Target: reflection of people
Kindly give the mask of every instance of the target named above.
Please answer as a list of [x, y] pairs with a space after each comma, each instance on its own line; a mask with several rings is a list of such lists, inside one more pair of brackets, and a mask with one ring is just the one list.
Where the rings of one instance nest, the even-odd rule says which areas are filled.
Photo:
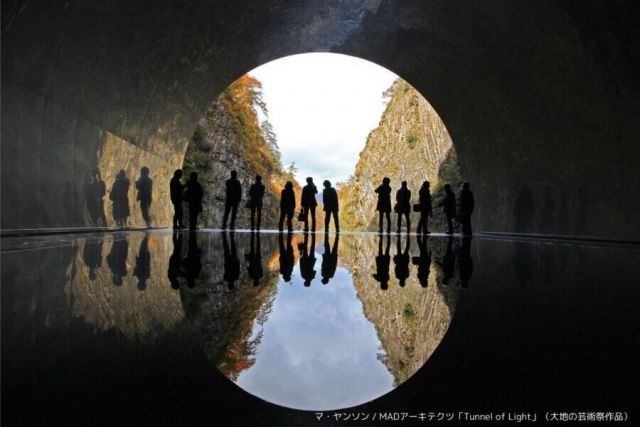
[[429, 234], [428, 225], [428, 219], [433, 218], [432, 207], [432, 201], [430, 191], [430, 185], [429, 181], [424, 181], [419, 191], [419, 209], [420, 217], [416, 232], [419, 234]]
[[145, 234], [145, 236], [141, 243], [138, 254], [136, 258], [136, 264], [134, 268], [134, 274], [138, 279], [138, 289], [142, 290], [146, 289], [146, 282], [150, 276], [150, 262], [151, 258], [150, 253], [148, 248], [149, 238], [149, 234]]
[[331, 217], [332, 215], [334, 219], [334, 224], [336, 232], [339, 232], [339, 222], [338, 215], [339, 207], [338, 196], [335, 188], [331, 187], [331, 181], [325, 180], [323, 184], [325, 188], [324, 187], [323, 194], [323, 209], [325, 212], [325, 233], [328, 233]]
[[127, 226], [127, 220], [130, 215], [129, 199], [128, 196], [130, 186], [130, 182], [124, 170], [120, 170], [117, 174], [109, 196], [110, 200], [112, 200], [112, 211], [114, 220], [118, 226]]
[[183, 221], [183, 193], [185, 185], [182, 184], [181, 179], [183, 175], [183, 171], [181, 169], [177, 169], [174, 173], [173, 177], [170, 181], [170, 198], [174, 208], [173, 225], [173, 229], [184, 228]]
[[418, 266], [417, 278], [419, 282], [422, 287], [428, 287], [428, 280], [430, 272], [431, 258], [431, 253], [428, 247], [428, 236], [424, 236], [418, 233], [417, 240], [419, 248], [419, 257], [412, 257], [412, 263]]
[[294, 266], [294, 253], [292, 245], [292, 234], [290, 233], [287, 234], [287, 241], [285, 246], [282, 233], [279, 233], [279, 248], [280, 252], [279, 259], [280, 269], [279, 271], [285, 283], [291, 280], [292, 273]]
[[97, 276], [96, 273], [96, 269], [100, 268], [102, 264], [102, 253], [103, 241], [101, 240], [96, 242], [91, 242], [85, 241], [83, 253], [83, 259], [85, 263], [89, 269], [89, 280], [95, 280]]
[[279, 232], [283, 230], [284, 220], [286, 216], [287, 222], [287, 228], [290, 233], [292, 230], [292, 220], [295, 208], [295, 195], [293, 189], [293, 185], [291, 181], [287, 181], [284, 188], [281, 192], [280, 207], [280, 217], [278, 225]]
[[142, 215], [147, 227], [151, 227], [151, 220], [149, 214], [149, 209], [152, 202], [152, 190], [153, 182], [149, 175], [149, 170], [146, 166], [141, 168], [140, 174], [141, 174], [140, 178], [136, 182], [137, 195], [137, 199], [140, 203], [140, 207]]
[[460, 220], [462, 227], [462, 233], [465, 235], [472, 235], [471, 216], [473, 212], [475, 204], [473, 194], [470, 189], [469, 183], [464, 181], [462, 188], [460, 196], [460, 200], [458, 212]]
[[410, 247], [410, 238], [411, 237], [407, 236], [406, 241], [405, 248], [404, 252], [401, 252], [401, 236], [397, 236], [396, 241], [396, 254], [393, 259], [395, 266], [395, 275], [398, 280], [401, 287], [404, 287], [406, 283], [406, 280], [409, 276], [409, 271], [410, 255], [409, 251]]
[[459, 277], [462, 287], [465, 288], [467, 287], [473, 273], [473, 261], [471, 255], [471, 244], [472, 240], [471, 236], [463, 238], [462, 243], [458, 251], [458, 255]]
[[222, 228], [227, 229], [227, 222], [230, 212], [231, 214], [230, 229], [235, 229], [235, 223], [238, 206], [241, 200], [242, 192], [242, 188], [240, 182], [237, 177], [237, 172], [232, 169], [230, 178], [225, 181], [225, 208], [223, 216], [223, 223]]
[[299, 262], [301, 276], [304, 280], [304, 286], [309, 287], [317, 272], [314, 270], [316, 258], [315, 257], [315, 233], [311, 233], [311, 247], [308, 249], [308, 234], [305, 234], [303, 243], [299, 244], [300, 257]]
[[391, 180], [387, 177], [385, 177], [381, 185], [375, 189], [375, 192], [378, 193], [378, 198], [376, 210], [379, 211], [379, 232], [382, 233], [383, 231], [383, 217], [387, 216], [386, 217], [387, 221], [387, 233], [390, 233], [391, 225], [390, 226], [391, 220], [390, 214], [391, 210], [391, 188], [389, 184]]
[[185, 258], [183, 262], [184, 268], [184, 273], [188, 287], [192, 288], [195, 284], [195, 281], [198, 277], [202, 269], [201, 258], [201, 251], [197, 244], [197, 234], [193, 232], [189, 232], [189, 242], [187, 258]]
[[197, 180], [198, 176], [196, 172], [191, 172], [189, 179], [186, 185], [186, 191], [184, 195], [184, 198], [188, 205], [189, 221], [189, 230], [197, 230], [197, 223], [198, 215], [202, 210], [202, 206], [203, 192], [201, 184]]
[[88, 177], [87, 181], [85, 184], [85, 192], [87, 207], [91, 219], [96, 226], [106, 227], [107, 225], [106, 217], [104, 211], [104, 201], [103, 199], [106, 193], [106, 184], [101, 178], [100, 169], [95, 169]]
[[436, 264], [439, 268], [439, 272], [442, 278], [441, 283], [443, 286], [447, 286], [454, 274], [455, 266], [455, 254], [452, 249], [453, 240], [450, 236], [447, 239], [447, 247], [445, 252], [440, 262], [436, 261]]
[[407, 233], [411, 232], [410, 231], [410, 223], [411, 201], [411, 191], [408, 189], [406, 181], [402, 181], [400, 189], [396, 193], [396, 203], [395, 210], [398, 216], [397, 217], [398, 227], [397, 232], [401, 234], [401, 224], [403, 215], [406, 219], [407, 225]]
[[108, 267], [109, 267], [112, 273], [112, 280], [114, 285], [119, 286], [123, 285], [123, 277], [127, 276], [127, 268], [128, 246], [128, 240], [124, 239], [114, 240], [109, 254], [106, 258]]
[[249, 197], [248, 206], [250, 209], [251, 214], [250, 221], [250, 225], [251, 231], [255, 229], [260, 230], [261, 222], [261, 215], [263, 204], [263, 199], [265, 192], [265, 187], [262, 183], [262, 178], [260, 175], [256, 175], [255, 179], [255, 183], [250, 186], [249, 193]]
[[238, 280], [240, 273], [240, 263], [237, 255], [235, 243], [235, 233], [230, 233], [230, 247], [228, 242], [227, 233], [223, 232], [224, 264], [224, 270], [223, 279], [227, 284], [229, 290], [233, 290], [235, 286], [235, 281]]
[[443, 207], [443, 212], [445, 216], [448, 225], [448, 229], [447, 234], [453, 234], [453, 220], [456, 214], [456, 205], [455, 196], [451, 188], [450, 184], [446, 183], [444, 186], [445, 195], [443, 200], [437, 205]]
[[247, 261], [247, 267], [249, 278], [252, 278], [254, 286], [258, 286], [260, 280], [264, 275], [261, 256], [261, 252], [260, 233], [251, 233], [250, 240], [250, 252], [244, 256]]
[[182, 248], [182, 240], [183, 234], [174, 232], [172, 237], [173, 247], [173, 251], [169, 259], [169, 263], [167, 275], [173, 289], [178, 289], [180, 285], [179, 281], [179, 277], [183, 276], [184, 272], [182, 268], [182, 260], [181, 256]]
[[378, 254], [376, 257], [376, 268], [377, 270], [375, 274], [373, 274], [373, 278], [380, 283], [381, 290], [386, 290], [388, 287], [388, 282], [390, 278], [390, 274], [389, 273], [391, 257], [390, 256], [390, 248], [391, 242], [390, 237], [387, 236], [386, 248], [383, 254], [383, 248], [382, 250], [384, 236], [380, 235], [378, 238]]
[[333, 248], [330, 247], [329, 239], [329, 235], [325, 233], [324, 244], [324, 252], [322, 256], [321, 273], [322, 277], [321, 284], [327, 284], [330, 279], [334, 277], [337, 268], [338, 260], [338, 255], [339, 235], [336, 235], [334, 242]]
[[307, 185], [303, 186], [301, 197], [301, 206], [303, 210], [304, 224], [304, 230], [305, 232], [309, 230], [308, 223], [308, 217], [310, 212], [312, 222], [311, 231], [315, 231], [316, 225], [315, 208], [316, 210], [317, 202], [315, 196], [318, 192], [312, 178], [308, 177], [306, 179]]

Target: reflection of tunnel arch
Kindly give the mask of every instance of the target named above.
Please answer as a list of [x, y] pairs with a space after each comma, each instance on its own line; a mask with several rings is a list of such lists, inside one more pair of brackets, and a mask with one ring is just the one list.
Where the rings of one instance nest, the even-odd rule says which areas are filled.
[[[462, 172], [474, 185], [478, 202], [477, 229], [514, 232], [513, 203], [523, 182], [531, 189], [535, 211], [523, 229], [527, 232], [592, 235], [638, 239], [640, 231], [633, 221], [640, 212], [639, 179], [634, 164], [640, 155], [634, 119], [637, 115], [638, 69], [630, 59], [637, 44], [637, 4], [624, 1], [608, 4], [592, 0], [578, 10], [565, 1], [535, 4], [459, 1], [446, 3], [358, 1], [330, 6], [321, 1], [292, 6], [286, 2], [210, 3], [206, 4], [141, 1], [116, 10], [90, 3], [24, 3], [16, 0], [3, 3], [2, 72], [2, 228], [20, 228], [86, 224], [86, 215], [65, 215], [63, 205], [82, 209], [77, 180], [88, 169], [106, 165], [107, 156], [130, 166], [129, 177], [141, 163], [149, 163], [158, 183], [162, 183], [176, 165], [198, 117], [211, 98], [242, 72], [272, 59], [300, 52], [329, 51], [365, 58], [396, 72], [425, 94], [446, 123], [462, 160]], [[548, 187], [555, 204], [554, 221], [540, 220]], [[166, 190], [157, 185], [156, 204], [167, 200]], [[559, 207], [566, 203], [571, 219], [561, 218]], [[112, 171], [102, 171], [109, 187]], [[73, 184], [73, 191], [64, 192], [65, 185]], [[577, 211], [587, 218], [577, 220]]]

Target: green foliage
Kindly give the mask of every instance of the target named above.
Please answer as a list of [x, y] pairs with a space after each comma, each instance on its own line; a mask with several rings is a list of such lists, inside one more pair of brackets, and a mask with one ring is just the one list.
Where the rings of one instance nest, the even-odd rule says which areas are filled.
[[419, 136], [415, 133], [411, 132], [407, 137], [407, 142], [410, 148], [413, 149], [415, 148], [419, 140]]
[[414, 318], [416, 315], [415, 309], [411, 303], [407, 303], [407, 304], [404, 309], [403, 314], [404, 318], [408, 320]]

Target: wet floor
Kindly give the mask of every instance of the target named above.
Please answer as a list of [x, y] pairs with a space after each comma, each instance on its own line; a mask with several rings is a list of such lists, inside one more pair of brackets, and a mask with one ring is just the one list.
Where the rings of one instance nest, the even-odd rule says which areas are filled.
[[[440, 388], [449, 380], [486, 382], [487, 374], [517, 382], [546, 369], [556, 372], [570, 358], [557, 380], [581, 385], [587, 366], [598, 387], [637, 385], [638, 375], [629, 340], [636, 336], [639, 324], [636, 304], [639, 293], [638, 246], [562, 241], [518, 240], [405, 235], [349, 234], [292, 234], [204, 231], [193, 233], [158, 230], [2, 239], [2, 391], [4, 408], [18, 408], [25, 402], [78, 394], [92, 396], [113, 390], [106, 401], [115, 406], [135, 402], [149, 406], [148, 396], [171, 386], [203, 399], [214, 388], [226, 387], [212, 371], [245, 395], [288, 408], [323, 411], [357, 406], [386, 395], [401, 395], [400, 384], [422, 382], [423, 390], [438, 384], [440, 395], [452, 394], [454, 387]], [[61, 406], [84, 413], [93, 406], [66, 399]], [[552, 350], [558, 359], [544, 361]], [[482, 357], [501, 363], [486, 365]], [[153, 400], [153, 406], [168, 396]]]

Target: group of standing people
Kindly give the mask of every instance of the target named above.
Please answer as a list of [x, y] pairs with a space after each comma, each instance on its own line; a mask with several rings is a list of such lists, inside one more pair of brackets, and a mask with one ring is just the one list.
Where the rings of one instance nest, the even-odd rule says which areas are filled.
[[[302, 188], [301, 201], [301, 210], [297, 220], [304, 223], [304, 232], [310, 231], [315, 232], [316, 228], [316, 208], [318, 204], [316, 197], [318, 190], [311, 176], [306, 179], [306, 185]], [[328, 179], [323, 182], [324, 189], [322, 194], [323, 200], [323, 209], [325, 213], [325, 232], [329, 231], [331, 218], [333, 216], [335, 231], [340, 232], [338, 213], [339, 209], [338, 197], [336, 189], [331, 184]], [[279, 231], [283, 230], [285, 218], [287, 221], [287, 227], [288, 231], [292, 231], [292, 220], [295, 210], [295, 195], [292, 182], [287, 181], [284, 188], [281, 192], [280, 215], [278, 226]], [[311, 219], [311, 227], [309, 227], [309, 216]]]
[[[396, 191], [395, 199], [396, 203], [392, 208], [390, 179], [385, 177], [381, 185], [374, 190], [378, 195], [376, 209], [379, 213], [379, 232], [383, 233], [384, 218], [387, 222], [387, 233], [391, 233], [391, 215], [392, 209], [397, 215], [397, 233], [401, 232], [403, 218], [405, 217], [407, 232], [411, 229], [410, 214], [412, 210], [421, 214], [416, 230], [417, 234], [429, 234], [428, 223], [429, 218], [433, 218], [433, 207], [429, 181], [424, 181], [418, 193], [418, 204], [411, 205], [411, 192], [406, 181], [402, 181], [400, 189]], [[183, 202], [187, 203], [189, 211], [189, 228], [193, 230], [197, 229], [197, 218], [202, 209], [203, 191], [196, 172], [192, 172], [187, 183], [182, 185], [182, 170], [177, 169], [170, 183], [171, 200], [174, 206], [173, 229], [185, 228], [183, 221]], [[442, 207], [448, 226], [447, 234], [453, 234], [454, 219], [462, 225], [462, 234], [472, 235], [471, 218], [474, 208], [474, 198], [468, 182], [463, 182], [458, 204], [450, 184], [444, 184], [444, 199], [435, 207]], [[242, 199], [242, 186], [237, 176], [237, 172], [233, 170], [225, 183], [225, 205], [221, 228], [226, 229], [229, 221], [229, 229], [234, 229], [238, 208]], [[312, 178], [308, 177], [305, 185], [302, 189], [300, 202], [301, 210], [297, 219], [304, 224], [304, 232], [316, 231], [316, 211], [318, 190]], [[254, 183], [249, 188], [247, 207], [250, 211], [250, 228], [259, 230], [261, 226], [263, 201], [265, 193], [265, 186], [260, 175], [256, 175]], [[278, 230], [283, 231], [285, 220], [288, 231], [292, 231], [293, 227], [292, 223], [296, 206], [296, 198], [292, 182], [288, 180], [281, 191]], [[331, 219], [333, 216], [335, 231], [339, 233], [339, 204], [337, 191], [327, 179], [323, 183], [322, 201], [325, 214], [325, 232], [329, 231]]]
[[[174, 206], [173, 229], [186, 228], [183, 222], [183, 202], [187, 203], [189, 214], [189, 228], [193, 230], [197, 229], [197, 218], [202, 209], [203, 191], [196, 172], [192, 172], [186, 184], [182, 184], [183, 171], [178, 168], [170, 182], [170, 189], [171, 201]], [[230, 178], [225, 181], [225, 203], [222, 224], [222, 229], [235, 229], [235, 225], [238, 209], [242, 199], [242, 186], [237, 175], [237, 171], [231, 170]], [[256, 175], [255, 180], [249, 188], [246, 207], [250, 209], [250, 224], [251, 230], [261, 229], [263, 201], [266, 188], [260, 175]], [[315, 232], [316, 224], [316, 218], [315, 211], [318, 204], [316, 198], [318, 190], [310, 176], [302, 190], [301, 201], [301, 210], [298, 220], [304, 223], [304, 232], [309, 231], [309, 215], [311, 218], [311, 230]], [[288, 231], [292, 231], [293, 227], [292, 221], [295, 213], [296, 201], [292, 181], [287, 181], [281, 192], [280, 203], [280, 216], [277, 228], [282, 231], [286, 219]], [[331, 216], [333, 216], [336, 232], [339, 232], [338, 205], [338, 194], [329, 181], [325, 179], [324, 184], [323, 197], [325, 214], [325, 232], [329, 229]]]
[[[428, 225], [428, 219], [433, 217], [433, 207], [429, 181], [424, 181], [419, 191], [418, 204], [411, 206], [411, 194], [406, 181], [402, 181], [401, 187], [396, 193], [395, 198], [396, 202], [392, 209], [390, 179], [385, 177], [381, 185], [374, 190], [378, 195], [376, 209], [379, 213], [379, 232], [383, 233], [384, 218], [387, 222], [387, 233], [391, 232], [391, 210], [397, 214], [397, 232], [401, 233], [402, 219], [405, 217], [407, 232], [410, 232], [410, 214], [412, 210], [421, 214], [416, 231], [419, 234], [429, 234]], [[468, 182], [464, 182], [462, 187], [459, 204], [456, 210], [456, 198], [450, 184], [444, 184], [444, 199], [435, 207], [442, 207], [448, 226], [447, 234], [453, 234], [453, 220], [457, 220], [462, 226], [462, 233], [466, 235], [472, 234], [471, 217], [474, 207], [474, 199]]]

